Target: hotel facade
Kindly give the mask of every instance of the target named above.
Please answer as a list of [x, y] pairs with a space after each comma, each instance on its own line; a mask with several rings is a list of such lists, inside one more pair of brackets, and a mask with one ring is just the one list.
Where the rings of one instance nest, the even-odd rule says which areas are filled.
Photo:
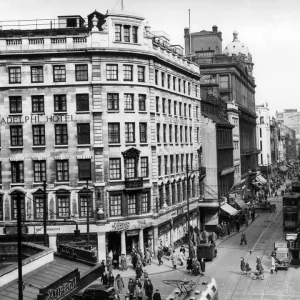
[[[169, 36], [163, 32], [153, 32], [144, 18], [133, 13], [112, 10], [104, 15], [96, 11], [87, 17], [87, 22], [80, 16], [60, 16], [46, 28], [23, 29], [2, 27], [0, 31], [0, 89], [1, 135], [0, 230], [0, 242], [16, 239], [17, 201], [21, 201], [22, 216], [26, 230], [26, 240], [38, 243], [43, 241], [44, 196], [46, 192], [47, 242], [55, 251], [60, 244], [72, 242], [74, 238], [74, 230], [78, 227], [81, 239], [97, 249], [99, 259], [105, 259], [108, 251], [113, 250], [129, 254], [133, 247], [143, 247], [150, 242], [154, 250], [160, 241], [173, 244], [184, 238], [187, 231], [187, 203], [189, 198], [190, 226], [199, 226], [199, 204], [202, 198], [199, 187], [203, 178], [202, 155], [200, 89], [200, 67], [186, 59], [180, 46], [170, 44]], [[89, 222], [86, 216], [89, 210]]]

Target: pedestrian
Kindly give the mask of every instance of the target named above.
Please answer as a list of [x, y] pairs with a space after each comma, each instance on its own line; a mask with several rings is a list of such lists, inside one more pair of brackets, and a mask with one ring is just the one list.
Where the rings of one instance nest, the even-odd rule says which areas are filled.
[[108, 255], [106, 262], [107, 271], [108, 273], [112, 272], [113, 265], [112, 264], [112, 258], [109, 256]]
[[242, 273], [241, 272], [242, 275], [246, 274], [246, 267], [245, 262], [243, 257], [241, 257], [241, 261], [240, 266]]
[[163, 254], [163, 251], [161, 247], [159, 247], [158, 250], [157, 256], [159, 264], [159, 266], [163, 264], [162, 258]]
[[178, 260], [179, 258], [180, 264], [182, 267], [184, 264], [184, 260], [185, 260], [183, 252], [180, 252], [179, 255]]
[[108, 285], [112, 287], [114, 286], [114, 277], [112, 273], [113, 272], [110, 272], [108, 278]]
[[121, 265], [121, 269], [122, 271], [127, 270], [127, 262], [125, 254], [122, 254], [120, 259]]
[[129, 300], [133, 300], [135, 287], [135, 284], [132, 278], [129, 278], [128, 287], [129, 296]]
[[100, 275], [101, 274], [105, 273], [106, 269], [105, 263], [105, 259], [104, 261], [103, 259], [100, 265], [100, 269], [99, 267], [100, 271]]
[[122, 277], [121, 278], [120, 274], [117, 274], [117, 275], [114, 282], [114, 288], [116, 292], [116, 293], [120, 294], [122, 291], [125, 285], [124, 284]]
[[138, 264], [136, 268], [136, 279], [140, 279], [143, 273], [143, 270], [141, 264]]
[[135, 284], [135, 289], [137, 286], [142, 289], [142, 284], [140, 280], [141, 279], [136, 279]]
[[249, 263], [246, 263], [245, 266], [245, 270], [247, 275], [250, 275], [251, 274], [251, 270], [252, 270], [249, 265]]
[[206, 264], [204, 258], [201, 258], [200, 261], [200, 267], [201, 273], [203, 276], [205, 272], [205, 268]]
[[192, 274], [198, 276], [200, 273], [200, 265], [199, 261], [195, 258], [193, 258], [192, 263]]
[[149, 249], [147, 248], [145, 252], [145, 259], [147, 266], [148, 264], [151, 265], [151, 258]]
[[173, 269], [176, 269], [177, 265], [177, 255], [175, 254], [175, 250], [173, 250], [173, 254], [172, 252], [171, 258]]
[[106, 272], [105, 271], [102, 275], [100, 280], [103, 284], [104, 285], [108, 285], [108, 277]]
[[189, 256], [187, 259], [187, 267], [186, 268], [188, 271], [190, 273], [192, 269], [192, 264], [193, 262], [191, 258]]
[[255, 210], [253, 207], [251, 214], [251, 217], [253, 223], [255, 219]]
[[271, 257], [271, 274], [273, 274], [274, 270], [277, 274], [277, 270], [275, 258], [272, 256]]
[[156, 289], [156, 291], [153, 295], [153, 300], [161, 300], [161, 296], [158, 289]]
[[131, 253], [131, 260], [133, 268], [135, 269], [136, 267], [137, 262], [136, 253], [135, 249], [133, 249]]
[[240, 230], [240, 223], [238, 219], [236, 219], [235, 223], [236, 227], [236, 231], [239, 232]]
[[180, 252], [184, 253], [182, 254], [185, 255], [185, 247], [182, 245], [180, 248]]
[[142, 289], [138, 286], [136, 286], [136, 294], [137, 300], [143, 300], [143, 294]]
[[242, 245], [244, 241], [245, 245], [247, 245], [247, 242], [245, 233], [243, 232], [241, 236], [240, 246], [241, 245]]
[[141, 265], [142, 263], [142, 259], [140, 254], [139, 251], [136, 253], [137, 265]]
[[145, 294], [148, 298], [148, 300], [152, 300], [153, 290], [153, 286], [149, 278], [147, 278], [145, 279], [144, 288]]
[[115, 251], [113, 255], [113, 263], [114, 269], [119, 269], [119, 256], [117, 252]]
[[226, 223], [226, 226], [227, 234], [230, 235], [230, 230], [231, 232], [230, 228], [230, 224], [228, 220]]

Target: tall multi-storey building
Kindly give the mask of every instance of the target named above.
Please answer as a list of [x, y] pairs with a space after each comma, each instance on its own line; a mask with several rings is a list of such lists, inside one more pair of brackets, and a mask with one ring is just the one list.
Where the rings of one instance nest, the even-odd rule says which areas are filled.
[[[112, 250], [129, 253], [138, 243], [143, 252], [144, 244], [151, 241], [154, 249], [159, 240], [173, 243], [185, 236], [187, 203], [189, 198], [191, 226], [197, 226], [199, 193], [199, 163], [201, 159], [201, 134], [200, 79], [199, 66], [189, 61], [183, 54], [182, 47], [170, 44], [168, 35], [163, 32], [151, 32], [144, 18], [134, 13], [112, 10], [104, 15], [96, 11], [89, 15], [87, 23], [81, 16], [60, 16], [45, 29], [45, 21], [41, 21], [44, 27], [40, 28], [38, 20], [34, 29], [22, 29], [8, 28], [3, 24], [0, 34], [0, 66], [1, 156], [0, 227], [6, 227], [17, 222], [16, 201], [20, 198], [23, 216], [28, 229], [27, 239], [37, 242], [42, 241], [44, 205], [43, 182], [46, 186], [49, 225], [47, 229], [49, 245], [56, 250], [58, 245], [73, 240], [76, 221], [83, 240], [89, 239], [91, 245], [97, 248], [99, 259], [105, 259], [107, 251]], [[14, 239], [16, 235], [11, 235], [0, 232], [0, 241]], [[41, 223], [26, 222], [33, 220]]]
[[[249, 170], [254, 171], [257, 167], [257, 156], [259, 152], [256, 145], [256, 125], [255, 102], [255, 83], [253, 75], [253, 66], [252, 57], [246, 45], [239, 40], [237, 31], [233, 33], [233, 41], [222, 50], [222, 33], [218, 31], [217, 26], [213, 26], [212, 31], [201, 30], [200, 32], [190, 33], [186, 27], [184, 36], [185, 40], [185, 48], [186, 54], [190, 53], [193, 61], [200, 65], [202, 76], [208, 76], [219, 83], [219, 89], [220, 97], [228, 103], [233, 102], [237, 105], [239, 114], [239, 129], [240, 145], [239, 143], [241, 161], [240, 166], [240, 176], [242, 180], [249, 176]], [[236, 164], [236, 170], [238, 169]]]
[[281, 112], [276, 111], [275, 117], [278, 122], [296, 131], [296, 138], [299, 139], [300, 139], [300, 111], [299, 113], [297, 109], [285, 109]]

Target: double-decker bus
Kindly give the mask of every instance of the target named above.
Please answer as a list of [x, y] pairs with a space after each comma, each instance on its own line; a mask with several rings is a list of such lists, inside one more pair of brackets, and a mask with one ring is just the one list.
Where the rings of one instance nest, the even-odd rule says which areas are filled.
[[293, 193], [286, 194], [283, 198], [283, 225], [285, 230], [293, 230], [298, 228], [300, 224], [300, 193], [296, 193], [292, 192]]

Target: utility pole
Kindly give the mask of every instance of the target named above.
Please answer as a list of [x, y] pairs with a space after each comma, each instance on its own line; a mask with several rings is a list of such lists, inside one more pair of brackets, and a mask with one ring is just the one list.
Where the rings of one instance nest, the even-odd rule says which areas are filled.
[[18, 298], [19, 300], [23, 300], [23, 290], [22, 271], [22, 217], [21, 212], [22, 214], [21, 207], [21, 196], [20, 192], [17, 192], [17, 198], [16, 196], [17, 206], [17, 225], [18, 241], [17, 245], [18, 253], [18, 293], [19, 297]]
[[86, 179], [86, 189], [87, 205], [87, 245], [89, 248], [89, 208], [90, 206], [89, 203], [90, 205], [89, 200], [88, 185], [88, 179]]
[[189, 168], [188, 164], [186, 164], [186, 168], [187, 182], [187, 222], [188, 238], [188, 245], [189, 253], [189, 257], [192, 257], [191, 248], [190, 231], [190, 223], [189, 206], [189, 200], [190, 196], [189, 185], [189, 176], [188, 171], [189, 173]]
[[43, 216], [44, 238], [44, 246], [47, 247], [47, 227], [48, 211], [47, 199], [46, 186], [46, 180], [44, 180], [43, 183], [43, 192], [44, 208]]
[[269, 183], [269, 154], [267, 154], [267, 180]]

